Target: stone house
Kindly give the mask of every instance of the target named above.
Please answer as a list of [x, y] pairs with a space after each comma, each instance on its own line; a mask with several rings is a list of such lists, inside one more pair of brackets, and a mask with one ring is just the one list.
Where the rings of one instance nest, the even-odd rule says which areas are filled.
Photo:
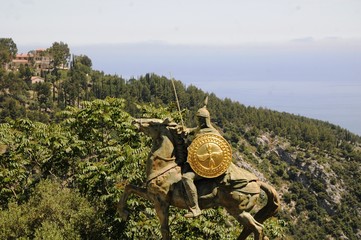
[[10, 64], [10, 69], [16, 70], [19, 69], [20, 65], [29, 66], [33, 67], [36, 75], [40, 75], [41, 71], [44, 70], [50, 69], [52, 68], [51, 63], [52, 60], [50, 55], [43, 49], [36, 49], [38, 50], [33, 50], [28, 52], [27, 54], [21, 53], [22, 54], [17, 54]]

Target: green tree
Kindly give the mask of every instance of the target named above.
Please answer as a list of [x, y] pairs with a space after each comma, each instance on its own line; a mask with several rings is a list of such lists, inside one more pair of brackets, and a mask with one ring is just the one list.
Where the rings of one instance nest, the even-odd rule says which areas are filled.
[[24, 81], [30, 85], [31, 83], [31, 78], [34, 74], [32, 73], [34, 73], [32, 68], [31, 67], [27, 65], [25, 67], [22, 63], [22, 66], [21, 64], [18, 70], [19, 72], [19, 77], [24, 80], [26, 80]]
[[92, 61], [88, 56], [84, 55], [79, 55], [81, 56], [76, 56], [75, 61], [77, 63], [79, 63], [89, 68], [89, 70], [92, 66]]
[[14, 119], [24, 117], [26, 116], [26, 110], [24, 106], [17, 100], [11, 97], [7, 96], [0, 96], [0, 109], [1, 107], [0, 116], [0, 122], [6, 122], [7, 118]]
[[67, 44], [62, 42], [54, 42], [51, 47], [46, 50], [51, 54], [52, 60], [52, 62], [54, 69], [57, 69], [64, 66], [68, 63], [70, 55], [70, 50]]
[[62, 42], [54, 42], [51, 47], [47, 49], [47, 51], [51, 56], [53, 69], [51, 73], [54, 77], [48, 78], [51, 80], [53, 87], [53, 102], [55, 102], [55, 91], [58, 79], [59, 80], [61, 76], [59, 72], [59, 68], [61, 67], [65, 67], [67, 64], [69, 60], [70, 54], [70, 50], [67, 44]]
[[0, 38], [0, 64], [3, 68], [4, 64], [5, 64], [10, 62], [16, 55], [18, 50], [16, 45], [12, 38]]
[[94, 206], [76, 190], [64, 187], [57, 181], [43, 180], [34, 188], [31, 196], [28, 201], [22, 204], [18, 204], [14, 202], [9, 203], [8, 207], [5, 211], [0, 211], [0, 239], [54, 239], [58, 240], [63, 239], [103, 239], [106, 232], [105, 225], [100, 218]]
[[43, 82], [45, 83], [36, 83], [34, 87], [34, 89], [37, 93], [37, 99], [41, 110], [42, 109], [46, 109], [51, 107], [52, 106], [51, 95], [51, 84], [47, 82]]

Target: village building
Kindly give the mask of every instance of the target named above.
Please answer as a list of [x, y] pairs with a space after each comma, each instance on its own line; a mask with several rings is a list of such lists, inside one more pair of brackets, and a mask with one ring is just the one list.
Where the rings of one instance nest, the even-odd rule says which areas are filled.
[[35, 72], [35, 75], [39, 76], [41, 73], [41, 71], [47, 70], [52, 68], [51, 63], [52, 60], [50, 55], [43, 49], [36, 49], [38, 50], [33, 50], [29, 52], [26, 54], [24, 53], [16, 54], [15, 58], [12, 61], [10, 65], [10, 69], [15, 70], [19, 69], [21, 65], [34, 67], [33, 68]]

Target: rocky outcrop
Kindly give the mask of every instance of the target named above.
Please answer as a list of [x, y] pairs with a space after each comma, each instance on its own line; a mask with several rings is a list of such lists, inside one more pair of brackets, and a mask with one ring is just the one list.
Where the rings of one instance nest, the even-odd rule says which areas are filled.
[[[308, 223], [317, 224], [312, 229], [322, 228], [322, 225], [326, 222], [330, 224], [339, 224], [345, 213], [345, 209], [353, 209], [352, 212], [346, 212], [345, 217], [349, 215], [350, 219], [358, 221], [356, 216], [360, 215], [361, 211], [357, 204], [345, 207], [344, 205], [359, 199], [352, 197], [359, 188], [353, 186], [352, 181], [360, 177], [357, 169], [361, 169], [356, 158], [352, 160], [347, 153], [352, 149], [332, 149], [328, 151], [319, 148], [315, 145], [309, 144], [293, 145], [288, 139], [269, 133], [263, 133], [257, 137], [251, 137], [248, 139], [240, 139], [238, 143], [239, 148], [239, 152], [235, 151], [234, 156], [237, 165], [253, 173], [262, 181], [269, 182], [276, 187], [282, 202], [282, 207], [287, 213], [295, 227], [299, 224], [304, 228]], [[322, 239], [354, 239], [351, 237], [361, 235], [360, 231], [357, 228], [352, 230], [355, 235], [350, 234], [349, 229], [339, 229], [335, 232]], [[352, 151], [361, 151], [356, 148]]]
[[[331, 169], [329, 162], [325, 161], [321, 163], [316, 160], [310, 159], [302, 159], [293, 157], [294, 154], [289, 153], [284, 149], [280, 147], [276, 147], [275, 151], [282, 161], [286, 162], [289, 166], [296, 166], [299, 171], [295, 177], [295, 180], [300, 182], [316, 195], [319, 199], [319, 203], [330, 215], [335, 214], [335, 206], [341, 203], [342, 194], [345, 190], [341, 178], [336, 183], [337, 176], [335, 172]], [[321, 192], [325, 192], [327, 194], [327, 198], [323, 197], [319, 197]], [[320, 189], [320, 186], [315, 186], [315, 179], [318, 183], [322, 183], [322, 189]]]

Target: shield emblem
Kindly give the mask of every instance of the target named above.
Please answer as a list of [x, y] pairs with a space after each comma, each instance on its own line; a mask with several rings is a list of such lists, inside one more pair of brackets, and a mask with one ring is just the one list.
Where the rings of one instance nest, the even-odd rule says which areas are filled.
[[202, 134], [194, 139], [188, 149], [188, 161], [190, 165], [194, 172], [203, 177], [208, 178], [214, 178], [219, 176], [223, 174], [228, 168], [232, 161], [232, 152], [231, 148], [229, 144], [222, 136], [214, 134]]

